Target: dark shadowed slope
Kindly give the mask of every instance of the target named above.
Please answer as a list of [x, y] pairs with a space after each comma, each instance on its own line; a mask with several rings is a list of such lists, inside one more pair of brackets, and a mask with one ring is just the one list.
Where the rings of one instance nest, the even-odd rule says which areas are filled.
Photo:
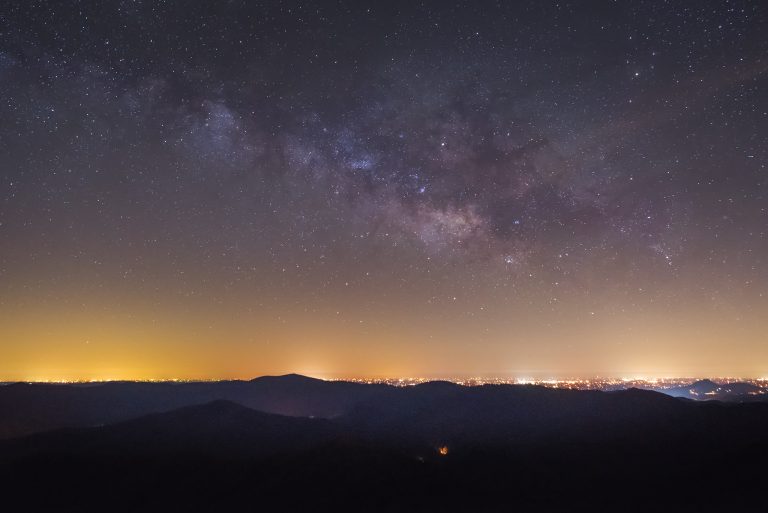
[[[445, 382], [405, 388], [384, 387], [350, 408], [348, 414], [332, 419], [293, 418], [255, 411], [225, 400], [145, 416], [99, 428], [58, 430], [0, 442], [0, 481], [5, 485], [4, 500], [25, 503], [27, 511], [301, 511], [697, 511], [765, 511], [768, 501], [763, 493], [768, 455], [768, 404], [696, 403], [638, 389], [611, 393], [514, 386], [460, 387]], [[284, 392], [292, 386], [304, 391], [301, 379], [267, 378], [264, 382]], [[437, 450], [447, 446], [446, 456]]]
[[145, 416], [105, 427], [60, 430], [0, 441], [0, 480], [4, 485], [4, 504], [24, 504], [23, 511], [109, 512], [156, 511], [324, 511], [332, 504], [335, 510], [374, 510], [397, 497], [390, 488], [393, 478], [400, 487], [402, 479], [423, 464], [412, 455], [349, 434], [329, 420], [292, 417], [258, 412], [228, 401], [213, 402]]
[[0, 439], [65, 427], [87, 427], [113, 423], [156, 412], [167, 411], [189, 405], [201, 404], [221, 399], [232, 401], [257, 410], [284, 415], [331, 418], [346, 412], [351, 406], [380, 392], [387, 387], [343, 382], [329, 382], [296, 375], [257, 378], [249, 382], [241, 381], [179, 383], [156, 383], [118, 382], [68, 385], [19, 383], [0, 387]]
[[151, 414], [105, 427], [58, 430], [0, 442], [0, 456], [5, 458], [49, 453], [64, 454], [120, 454], [131, 457], [172, 453], [190, 453], [223, 456], [252, 456], [297, 451], [327, 443], [339, 438], [339, 430], [327, 420], [285, 416], [260, 412], [229, 401], [218, 400], [206, 404], [189, 406], [168, 412]]
[[696, 440], [702, 443], [738, 433], [742, 440], [761, 440], [768, 429], [768, 404], [760, 403], [745, 405], [685, 401], [651, 391], [632, 389], [614, 392], [567, 390], [530, 386], [490, 385], [478, 387], [466, 387], [445, 383], [430, 383], [413, 387], [393, 389], [355, 406], [340, 421], [358, 430], [391, 439], [405, 439], [434, 444], [446, 443], [475, 445], [485, 443], [506, 445], [567, 439], [574, 440], [589, 440], [602, 443], [630, 439], [646, 440], [658, 438], [690, 443]]

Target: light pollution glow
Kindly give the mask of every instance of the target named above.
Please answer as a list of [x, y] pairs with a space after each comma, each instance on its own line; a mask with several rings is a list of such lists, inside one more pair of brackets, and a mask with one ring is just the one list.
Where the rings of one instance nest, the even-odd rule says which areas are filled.
[[[96, 316], [89, 307], [75, 312], [64, 309], [4, 313], [0, 327], [4, 358], [0, 362], [0, 379], [7, 381], [190, 379], [248, 379], [258, 375], [296, 372], [320, 377], [373, 376], [528, 375], [577, 376], [613, 375], [672, 376], [765, 376], [766, 344], [747, 344], [762, 339], [762, 322], [740, 322], [736, 331], [731, 322], [701, 314], [671, 320], [665, 313], [599, 322], [593, 319], [562, 319], [562, 325], [547, 327], [514, 325], [497, 320], [499, 328], [489, 332], [460, 318], [453, 324], [449, 319], [423, 326], [405, 312], [385, 321], [369, 314], [356, 316], [361, 322], [346, 322], [327, 312], [299, 313], [288, 323], [241, 312], [226, 311], [187, 312], [161, 316], [147, 309], [140, 313], [106, 309], [102, 303]], [[745, 362], [743, 353], [754, 356]], [[727, 345], [727, 352], [717, 349]]]

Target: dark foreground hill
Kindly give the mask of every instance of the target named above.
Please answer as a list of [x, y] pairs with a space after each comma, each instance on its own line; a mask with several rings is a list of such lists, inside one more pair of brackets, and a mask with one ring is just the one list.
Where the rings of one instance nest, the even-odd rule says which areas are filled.
[[[768, 404], [697, 403], [637, 389], [610, 393], [509, 386], [463, 387], [446, 383], [431, 383], [411, 388], [367, 388], [344, 412], [330, 419], [291, 417], [256, 411], [232, 402], [219, 400], [97, 427], [61, 429], [0, 442], [0, 476], [5, 504], [22, 505], [13, 511], [558, 511], [768, 511], [765, 483], [768, 478]], [[284, 391], [278, 378], [271, 380], [275, 390]], [[289, 386], [300, 386], [301, 380], [291, 376]]]
[[294, 374], [283, 376], [267, 376], [245, 381], [171, 383], [116, 382], [69, 385], [16, 383], [0, 387], [0, 439], [66, 427], [86, 427], [115, 423], [151, 413], [167, 411], [187, 406], [219, 400], [231, 401], [264, 412], [295, 416], [335, 417], [344, 413], [355, 404], [380, 392], [389, 387], [343, 382], [324, 381]]

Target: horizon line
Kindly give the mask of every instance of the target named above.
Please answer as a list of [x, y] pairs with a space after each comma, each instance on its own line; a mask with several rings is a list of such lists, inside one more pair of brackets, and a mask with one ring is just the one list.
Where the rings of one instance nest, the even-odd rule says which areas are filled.
[[621, 376], [605, 374], [537, 377], [530, 375], [493, 373], [473, 375], [394, 375], [358, 376], [348, 375], [333, 377], [289, 372], [282, 374], [266, 374], [243, 378], [235, 377], [226, 377], [206, 378], [202, 377], [180, 378], [165, 377], [149, 378], [78, 378], [68, 379], [48, 378], [8, 379], [0, 378], [0, 383], [5, 384], [25, 383], [32, 384], [66, 384], [111, 383], [129, 382], [134, 383], [200, 383], [241, 381], [245, 382], [261, 378], [297, 376], [331, 382], [367, 382], [371, 383], [399, 381], [413, 383], [422, 383], [438, 381], [446, 381], [462, 384], [473, 381], [495, 381], [501, 384], [573, 384], [600, 380], [618, 383], [623, 382], [653, 382], [670, 380], [693, 381], [709, 379], [715, 381], [747, 380], [752, 381], [768, 381], [768, 375], [757, 376], [739, 375], [675, 375], [655, 376], [634, 374]]

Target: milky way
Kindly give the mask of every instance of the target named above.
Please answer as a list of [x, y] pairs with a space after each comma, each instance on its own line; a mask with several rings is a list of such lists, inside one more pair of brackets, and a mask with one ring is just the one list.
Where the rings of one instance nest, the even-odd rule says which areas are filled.
[[0, 263], [2, 343], [10, 358], [0, 372], [10, 376], [243, 376], [264, 371], [301, 370], [321, 373], [519, 372], [768, 373], [768, 169], [768, 9], [760, 2], [392, 2], [23, 2], [3, 3], [0, 51]]

